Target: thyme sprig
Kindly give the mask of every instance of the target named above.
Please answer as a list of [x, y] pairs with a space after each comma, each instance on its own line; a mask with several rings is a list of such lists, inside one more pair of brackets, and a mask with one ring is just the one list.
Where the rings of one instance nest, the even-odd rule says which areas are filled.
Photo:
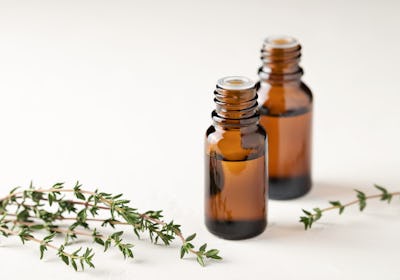
[[360, 212], [366, 208], [367, 204], [367, 200], [371, 199], [375, 199], [377, 198], [383, 201], [391, 202], [394, 196], [400, 196], [400, 192], [390, 192], [385, 188], [381, 186], [375, 184], [374, 187], [381, 193], [372, 195], [367, 195], [363, 192], [359, 190], [355, 189], [357, 199], [347, 203], [343, 203], [339, 201], [329, 201], [331, 206], [323, 209], [319, 208], [315, 208], [310, 211], [302, 209], [302, 210], [305, 215], [300, 217], [299, 222], [303, 223], [306, 230], [311, 228], [313, 224], [321, 218], [324, 212], [325, 212], [337, 209], [339, 214], [342, 214], [347, 207], [358, 204]]
[[[15, 188], [6, 196], [0, 199], [0, 234], [6, 237], [13, 235], [19, 236], [23, 244], [28, 241], [39, 243], [40, 260], [49, 248], [57, 251], [59, 258], [66, 264], [78, 271], [78, 265], [83, 270], [85, 266], [94, 267], [92, 260], [94, 256], [93, 250], [89, 248], [82, 248], [70, 253], [66, 252], [67, 247], [75, 242], [80, 236], [90, 238], [95, 243], [103, 247], [104, 252], [115, 246], [125, 258], [133, 258], [133, 244], [124, 242], [124, 231], [115, 231], [107, 236], [101, 233], [98, 227], [94, 227], [93, 223], [99, 222], [101, 227], [108, 227], [114, 230], [116, 225], [129, 226], [139, 239], [143, 233], [148, 233], [151, 243], [169, 245], [177, 238], [182, 242], [180, 253], [181, 258], [188, 254], [193, 254], [200, 265], [205, 266], [205, 259], [221, 259], [217, 249], [206, 250], [207, 243], [196, 249], [192, 242], [196, 235], [195, 233], [185, 238], [181, 231], [181, 226], [172, 221], [164, 222], [161, 210], [155, 211], [151, 210], [141, 213], [135, 208], [129, 206], [130, 201], [123, 198], [122, 194], [115, 195], [103, 192], [84, 190], [78, 181], [72, 189], [65, 188], [63, 183], [56, 183], [49, 189], [36, 188], [31, 184], [28, 189], [22, 190]], [[34, 234], [39, 231], [45, 231], [49, 234], [42, 239], [35, 238]], [[64, 236], [64, 241], [59, 245], [54, 245], [55, 237], [60, 235]], [[106, 212], [100, 217], [100, 211]], [[102, 218], [107, 214], [107, 218]]]

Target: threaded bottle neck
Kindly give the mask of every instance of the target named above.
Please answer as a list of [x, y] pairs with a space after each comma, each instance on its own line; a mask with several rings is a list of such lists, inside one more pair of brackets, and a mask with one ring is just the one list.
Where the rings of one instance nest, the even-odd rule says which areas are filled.
[[301, 54], [301, 46], [295, 38], [287, 36], [275, 36], [273, 37], [268, 37], [264, 42], [261, 52], [261, 59], [263, 63], [259, 70], [259, 76], [261, 80], [272, 82], [279, 82], [299, 80], [303, 74], [303, 70], [299, 65]]
[[215, 123], [223, 126], [240, 127], [257, 124], [259, 119], [257, 97], [255, 83], [246, 77], [238, 76], [231, 76], [220, 79], [218, 82], [214, 92], [215, 96], [214, 100], [216, 104], [216, 109], [212, 112], [212, 117]]

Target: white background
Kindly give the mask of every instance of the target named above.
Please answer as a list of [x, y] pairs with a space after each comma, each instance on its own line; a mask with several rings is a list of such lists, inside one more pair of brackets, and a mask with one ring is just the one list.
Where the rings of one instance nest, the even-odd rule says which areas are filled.
[[[96, 254], [96, 269], [78, 273], [62, 264], [51, 251], [40, 262], [36, 243], [22, 246], [17, 238], [1, 239], [0, 254], [0, 272], [3, 278], [80, 279], [158, 279], [162, 278], [189, 279], [241, 279], [245, 277], [276, 279], [378, 279], [400, 279], [400, 229], [400, 204], [398, 198], [390, 205], [373, 200], [361, 215], [355, 207], [339, 217], [336, 213], [330, 213], [310, 231], [305, 232], [298, 220], [302, 208], [325, 207], [328, 200], [349, 200], [354, 196], [353, 187], [375, 194], [372, 184], [379, 183], [393, 190], [399, 190], [400, 144], [399, 85], [400, 45], [400, 1], [181, 1], [11, 1], [0, 0], [0, 197], [16, 185], [27, 186], [32, 179], [36, 186], [47, 187], [58, 180], [70, 185], [79, 179], [86, 188], [126, 194], [139, 209], [164, 209], [166, 217], [182, 224], [185, 234], [198, 233], [197, 244], [204, 242], [221, 250], [224, 261], [201, 268], [193, 259], [178, 259], [179, 242], [170, 249], [149, 245], [147, 240], [135, 241], [135, 260], [123, 261], [117, 251]], [[210, 114], [213, 108], [213, 91], [217, 78], [228, 75], [246, 75], [256, 80], [262, 39], [272, 34], [288, 34], [297, 37], [303, 45], [304, 80], [315, 93], [314, 141], [314, 190], [302, 199], [284, 202], [270, 202], [269, 227], [265, 233], [251, 240], [236, 242], [221, 240], [208, 233], [203, 224], [203, 139], [205, 130], [211, 123]]]

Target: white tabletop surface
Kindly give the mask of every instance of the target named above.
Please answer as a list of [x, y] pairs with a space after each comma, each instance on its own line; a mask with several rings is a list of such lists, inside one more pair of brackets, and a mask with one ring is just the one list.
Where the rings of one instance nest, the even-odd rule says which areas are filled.
[[[329, 212], [312, 230], [305, 232], [298, 220], [302, 208], [325, 207], [329, 200], [351, 200], [354, 196], [353, 187], [375, 194], [372, 184], [379, 183], [393, 190], [400, 190], [399, 170], [400, 164], [400, 79], [400, 1], [216, 1], [181, 1], [12, 1], [0, 0], [0, 197], [16, 185], [28, 186], [32, 179], [37, 186], [48, 186], [60, 180], [71, 186], [78, 179], [88, 190], [97, 188], [114, 193], [123, 192], [140, 209], [164, 209], [166, 216], [181, 224], [186, 235], [197, 231], [196, 245], [206, 241], [211, 247], [219, 248], [224, 259], [221, 263], [212, 262], [203, 269], [192, 259], [179, 260], [179, 242], [168, 248], [151, 245], [145, 240], [135, 242], [135, 260], [124, 261], [116, 250], [103, 254], [98, 249], [95, 261], [96, 269], [77, 273], [60, 262], [51, 250], [40, 262], [37, 244], [20, 245], [18, 238], [0, 239], [0, 273], [2, 278], [27, 279], [186, 279], [241, 279], [255, 276], [262, 279], [400, 279], [400, 202], [396, 198], [391, 205], [372, 200], [363, 213], [349, 208], [342, 216]], [[244, 241], [224, 241], [208, 233], [203, 224], [203, 135], [211, 122], [210, 115], [213, 108], [213, 91], [217, 79], [227, 75], [245, 75], [256, 80], [259, 63], [259, 51], [264, 37], [275, 34], [288, 34], [297, 37], [303, 45], [304, 80], [314, 92], [315, 102], [313, 165], [314, 186], [311, 193], [300, 199], [284, 202], [270, 201], [268, 229], [259, 237]]]

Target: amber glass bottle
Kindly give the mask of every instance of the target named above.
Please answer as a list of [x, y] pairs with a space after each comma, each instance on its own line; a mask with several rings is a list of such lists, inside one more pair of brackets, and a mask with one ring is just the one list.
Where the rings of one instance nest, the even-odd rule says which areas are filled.
[[257, 86], [258, 99], [261, 117], [260, 121], [267, 133], [269, 149], [268, 155], [269, 159], [269, 197], [273, 199], [292, 199], [306, 194], [311, 189], [311, 141], [312, 119], [312, 94], [310, 90], [301, 80], [303, 71], [299, 64], [301, 53], [301, 47], [297, 40], [291, 37], [283, 36], [266, 38], [261, 53], [263, 64], [259, 71], [260, 80]]
[[263, 232], [266, 226], [267, 196], [266, 135], [264, 130], [259, 124], [259, 117], [255, 84], [249, 78], [233, 76], [220, 79], [214, 92], [216, 107], [212, 114], [213, 123], [206, 132], [205, 151], [205, 217], [206, 225], [210, 232], [225, 239], [243, 239], [255, 236]]

